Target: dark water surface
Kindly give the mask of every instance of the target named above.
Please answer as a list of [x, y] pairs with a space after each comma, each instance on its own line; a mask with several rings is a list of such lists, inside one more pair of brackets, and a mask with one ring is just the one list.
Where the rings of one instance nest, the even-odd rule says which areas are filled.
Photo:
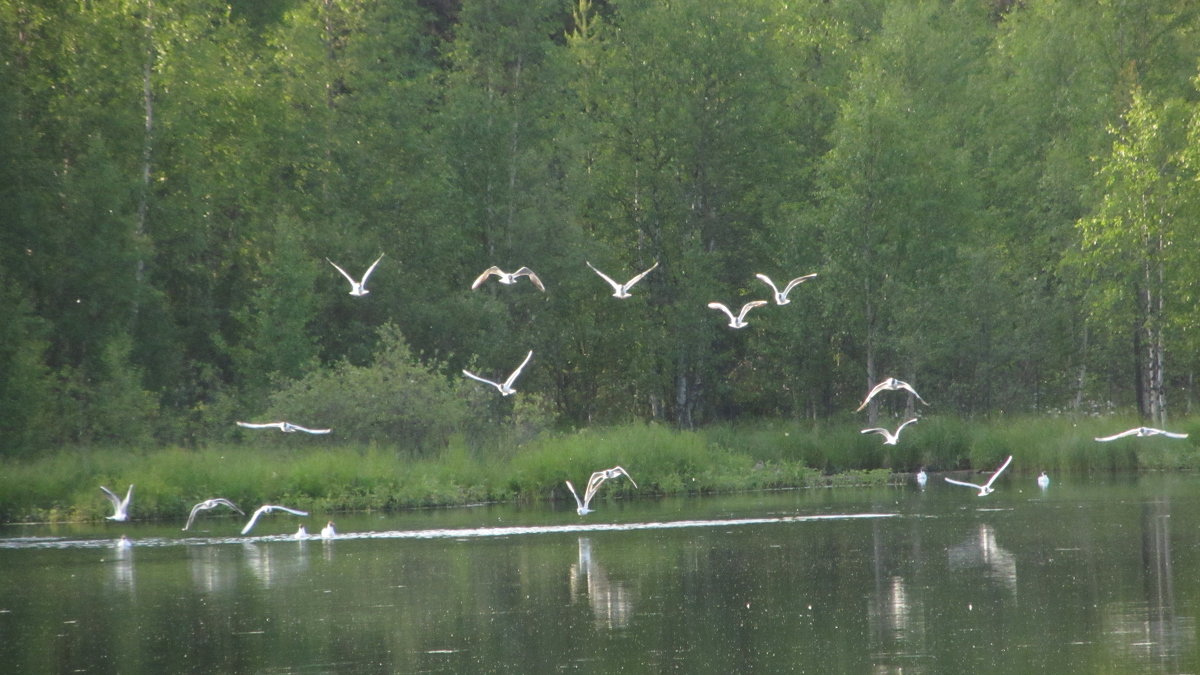
[[[989, 498], [932, 479], [929, 488], [799, 490], [689, 499], [604, 501], [584, 519], [566, 508], [492, 506], [337, 518], [338, 539], [296, 541], [289, 536], [301, 521], [315, 533], [325, 518], [266, 515], [248, 538], [239, 536], [242, 521], [202, 514], [193, 532], [180, 533], [181, 524], [111, 523], [96, 526], [8, 527], [0, 530], [0, 659], [4, 672], [266, 672], [614, 672], [1083, 673], [1198, 672], [1196, 612], [1200, 609], [1200, 477], [1151, 475], [1138, 478], [1062, 478], [1043, 494], [1029, 477], [1009, 476]], [[133, 546], [115, 545], [123, 533]]]

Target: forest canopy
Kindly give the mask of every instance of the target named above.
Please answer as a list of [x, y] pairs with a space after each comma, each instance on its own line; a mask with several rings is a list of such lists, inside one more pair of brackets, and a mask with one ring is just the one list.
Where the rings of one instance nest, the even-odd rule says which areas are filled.
[[[826, 418], [848, 413], [875, 382], [891, 375], [914, 383], [939, 412], [966, 415], [1134, 410], [1149, 421], [1190, 410], [1200, 352], [1200, 78], [1200, 5], [1190, 0], [1106, 0], [1090, 4], [1036, 0], [477, 0], [112, 0], [0, 0], [0, 453], [19, 456], [64, 443], [202, 442], [236, 435], [235, 418], [323, 411], [334, 419], [293, 421], [353, 429], [364, 439], [423, 445], [500, 422], [569, 426], [654, 420], [687, 428], [736, 418]], [[754, 309], [746, 329], [732, 330], [708, 302], [737, 306], [772, 296], [756, 272], [780, 282], [816, 272], [782, 304]], [[535, 353], [510, 398], [462, 379], [464, 367], [502, 380], [530, 349]], [[470, 282], [491, 266], [534, 269], [546, 288]], [[357, 276], [383, 253], [365, 296], [355, 296], [331, 261]], [[586, 263], [621, 281], [658, 264], [623, 300]]]

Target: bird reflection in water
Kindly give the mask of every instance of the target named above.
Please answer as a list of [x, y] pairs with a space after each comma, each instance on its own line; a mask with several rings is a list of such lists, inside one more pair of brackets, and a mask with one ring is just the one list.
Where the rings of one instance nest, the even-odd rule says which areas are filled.
[[872, 635], [878, 643], [877, 648], [902, 654], [921, 649], [924, 643], [924, 622], [919, 600], [909, 596], [905, 579], [901, 576], [895, 575], [887, 579], [871, 598], [868, 604], [868, 619]]
[[578, 540], [578, 560], [569, 569], [570, 592], [573, 600], [579, 595], [581, 590], [586, 592], [597, 626], [611, 629], [627, 627], [632, 613], [632, 602], [627, 586], [624, 582], [610, 580], [603, 567], [593, 561], [591, 538], [581, 536]]
[[1003, 584], [1015, 595], [1017, 584], [1016, 560], [1014, 555], [1007, 550], [997, 545], [993, 528], [988, 524], [979, 524], [977, 533], [968, 537], [961, 543], [948, 549], [948, 563], [952, 571], [984, 566], [990, 578]]
[[228, 556], [222, 556], [223, 547], [208, 545], [195, 545], [187, 547], [189, 569], [194, 587], [199, 590], [206, 592], [216, 592], [231, 589], [236, 579], [235, 569], [230, 563]]
[[113, 585], [119, 588], [130, 591], [134, 589], [134, 558], [132, 541], [125, 535], [121, 535], [113, 544], [112, 563], [113, 561], [112, 575]]
[[271, 588], [280, 581], [295, 578], [308, 567], [308, 560], [304, 541], [300, 541], [297, 545], [261, 544], [250, 542], [243, 542], [244, 558], [248, 567], [264, 588]]

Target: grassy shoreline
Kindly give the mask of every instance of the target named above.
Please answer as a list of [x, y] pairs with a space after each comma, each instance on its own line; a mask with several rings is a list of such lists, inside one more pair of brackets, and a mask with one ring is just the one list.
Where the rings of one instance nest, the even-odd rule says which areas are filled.
[[470, 450], [459, 440], [435, 457], [407, 457], [393, 447], [314, 444], [216, 444], [192, 450], [175, 447], [144, 450], [69, 448], [38, 459], [0, 462], [0, 522], [100, 520], [111, 511], [98, 485], [123, 493], [129, 483], [136, 485], [130, 517], [137, 520], [182, 519], [198, 500], [220, 495], [246, 507], [271, 502], [322, 512], [385, 510], [484, 502], [570, 500], [562, 481], [584, 482], [592, 471], [621, 464], [637, 479], [640, 489], [618, 480], [601, 491], [600, 502], [613, 496], [699, 494], [790, 487], [882, 485], [921, 466], [940, 471], [994, 467], [1010, 453], [1016, 456], [1012, 471], [1017, 474], [1200, 468], [1200, 417], [1172, 423], [1172, 429], [1192, 433], [1186, 441], [1150, 438], [1096, 444], [1092, 437], [1138, 425], [1125, 418], [1025, 417], [978, 421], [930, 416], [907, 428], [899, 446], [884, 446], [878, 434], [863, 435], [855, 422], [771, 422], [717, 426], [695, 431], [680, 431], [654, 424], [634, 424], [543, 435], [517, 446], [497, 437], [492, 448]]

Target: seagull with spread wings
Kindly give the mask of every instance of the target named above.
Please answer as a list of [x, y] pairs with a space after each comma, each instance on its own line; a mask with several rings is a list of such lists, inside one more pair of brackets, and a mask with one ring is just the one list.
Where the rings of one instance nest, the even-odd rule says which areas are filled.
[[253, 423], [238, 421], [235, 423], [241, 427], [253, 429], [276, 428], [285, 433], [291, 433], [299, 431], [311, 434], [327, 434], [331, 432], [331, 429], [312, 429], [290, 423], [286, 421], [282, 421], [267, 423]]
[[978, 496], [982, 497], [986, 496], [994, 491], [993, 484], [1000, 475], [1009, 465], [1014, 457], [1010, 455], [1004, 463], [996, 470], [985, 484], [981, 485], [967, 482], [959, 481], [947, 477], [943, 478], [948, 482], [957, 485], [969, 487], [979, 490]]
[[796, 278], [787, 283], [782, 291], [779, 290], [771, 279], [767, 275], [759, 273], [754, 276], [770, 286], [774, 294], [775, 303], [778, 305], [785, 305], [790, 303], [788, 296], [792, 289], [798, 285], [817, 276], [815, 273]]
[[608, 283], [614, 290], [613, 297], [623, 299], [631, 297], [630, 289], [650, 272], [657, 268], [659, 263], [656, 261], [653, 266], [638, 274], [624, 284], [617, 282], [593, 266], [587, 261], [585, 261], [588, 267]]
[[545, 288], [539, 277], [531, 270], [527, 267], [522, 267], [516, 271], [511, 273], [505, 272], [496, 266], [492, 266], [479, 275], [470, 286], [473, 291], [486, 281], [490, 276], [494, 275], [498, 277], [499, 283], [507, 285], [515, 284], [520, 277], [528, 277], [531, 282], [541, 291], [545, 292]]
[[620, 466], [616, 466], [609, 469], [594, 472], [591, 476], [588, 483], [582, 501], [577, 493], [573, 485], [569, 480], [565, 481], [577, 504], [577, 514], [582, 516], [592, 512], [588, 505], [601, 485], [607, 480], [621, 476], [627, 477], [636, 489], [637, 485], [628, 472]]
[[356, 280], [341, 267], [328, 258], [325, 259], [340, 272], [350, 283], [352, 288], [349, 294], [353, 296], [364, 296], [371, 292], [365, 288], [368, 278], [384, 256], [382, 253], [367, 270], [360, 281]]
[[123, 500], [105, 486], [99, 486], [105, 495], [112, 504], [114, 509], [114, 515], [105, 517], [107, 519], [120, 522], [125, 522], [128, 518], [128, 510], [134, 486], [131, 483]]
[[188, 520], [182, 530], [187, 531], [191, 526], [197, 514], [201, 511], [214, 509], [220, 506], [225, 506], [232, 509], [240, 514], [245, 515], [242, 510], [229, 500], [222, 498], [211, 498], [196, 504], [191, 510]]
[[253, 528], [260, 516], [271, 513], [276, 510], [282, 511], [299, 516], [309, 516], [308, 512], [297, 510], [282, 506], [276, 505], [263, 505], [256, 510], [241, 532], [242, 535], [246, 534]]
[[1154, 428], [1146, 427], [1136, 427], [1120, 433], [1109, 436], [1095, 438], [1096, 441], [1103, 442], [1107, 442], [1130, 436], [1139, 437], [1144, 437], [1160, 435], [1170, 438], [1181, 439], [1189, 436], [1185, 433], [1170, 432]]
[[861, 434], [874, 433], [878, 433], [884, 436], [884, 445], [897, 445], [899, 436], [902, 429], [908, 425], [919, 420], [914, 417], [904, 422], [897, 428], [895, 432], [891, 432], [884, 428], [876, 428], [862, 429]]
[[862, 403], [856, 410], [856, 412], [860, 411], [867, 406], [872, 399], [880, 392], [886, 390], [905, 390], [909, 392], [924, 404], [928, 405], [921, 397], [912, 386], [905, 382], [897, 379], [889, 377], [872, 388]]
[[483, 378], [464, 369], [463, 374], [470, 378], [496, 387], [503, 396], [507, 396], [513, 394], [516, 390], [512, 388], [512, 385], [521, 373], [523, 369], [530, 360], [532, 356], [532, 350], [530, 350], [525, 359], [509, 377], [502, 383], [500, 383]]
[[726, 314], [730, 321], [729, 327], [739, 329], [746, 327], [748, 324], [744, 319], [748, 312], [753, 309], [770, 303], [765, 300], [756, 300], [744, 304], [736, 316], [732, 312], [727, 306], [719, 302], [712, 302], [708, 303], [707, 307], [713, 309], [719, 310]]

